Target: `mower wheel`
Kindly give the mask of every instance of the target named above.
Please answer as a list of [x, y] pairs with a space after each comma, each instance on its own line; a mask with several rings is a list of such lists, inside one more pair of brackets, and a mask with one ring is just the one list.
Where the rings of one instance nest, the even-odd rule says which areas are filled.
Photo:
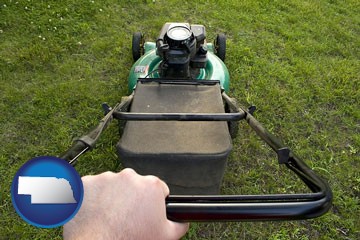
[[136, 32], [133, 34], [132, 41], [132, 53], [134, 61], [137, 61], [144, 53], [144, 43], [145, 43], [143, 34], [140, 32]]
[[218, 34], [214, 42], [215, 52], [216, 55], [224, 62], [225, 62], [226, 50], [226, 36], [223, 34]]

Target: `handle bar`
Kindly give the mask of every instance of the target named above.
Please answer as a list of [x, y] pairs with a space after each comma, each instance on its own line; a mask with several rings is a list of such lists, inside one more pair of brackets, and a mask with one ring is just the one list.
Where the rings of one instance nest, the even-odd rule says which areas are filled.
[[168, 218], [175, 221], [254, 221], [277, 220], [291, 220], [315, 218], [322, 215], [328, 211], [331, 206], [332, 193], [327, 183], [321, 179], [312, 171], [299, 159], [292, 157], [286, 165], [298, 175], [314, 192], [307, 194], [284, 194], [262, 195], [230, 195], [208, 196], [169, 196], [166, 201]]
[[75, 142], [73, 146], [61, 157], [67, 160], [73, 165], [77, 158], [88, 150], [92, 148], [102, 132], [113, 118], [131, 120], [147, 121], [152, 120], [201, 121], [231, 121], [245, 119], [250, 126], [262, 140], [263, 140], [277, 153], [279, 163], [284, 164], [298, 176], [310, 189], [313, 193], [300, 194], [245, 195], [171, 195], [166, 198], [166, 209], [168, 218], [172, 220], [181, 222], [186, 221], [253, 221], [276, 220], [289, 220], [315, 218], [322, 215], [328, 211], [331, 206], [332, 198], [332, 193], [328, 184], [314, 173], [304, 162], [293, 154], [280, 140], [270, 133], [244, 108], [238, 106], [235, 100], [231, 98], [224, 92], [222, 94], [223, 99], [234, 113], [216, 114], [172, 113], [127, 113], [127, 107], [132, 103], [133, 95], [131, 95], [114, 108], [110, 110], [102, 120], [97, 128]]

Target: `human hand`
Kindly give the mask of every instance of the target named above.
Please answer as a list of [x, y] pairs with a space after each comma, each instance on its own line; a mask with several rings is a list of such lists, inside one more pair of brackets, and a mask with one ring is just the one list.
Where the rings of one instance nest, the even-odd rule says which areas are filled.
[[155, 176], [141, 176], [131, 169], [125, 169], [118, 173], [108, 172], [93, 176], [84, 176], [82, 179], [84, 187], [84, 196], [82, 205], [79, 211], [73, 219], [64, 225], [63, 232], [64, 239], [179, 239], [187, 232], [189, 225], [186, 223], [179, 223], [168, 220], [166, 216], [166, 210], [165, 199], [169, 194], [169, 188], [165, 183]]

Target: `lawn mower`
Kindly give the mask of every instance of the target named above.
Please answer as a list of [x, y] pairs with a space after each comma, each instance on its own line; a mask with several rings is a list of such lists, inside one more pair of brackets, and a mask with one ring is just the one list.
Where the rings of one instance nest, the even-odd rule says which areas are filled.
[[[207, 43], [205, 26], [185, 23], [165, 23], [156, 42], [146, 42], [142, 33], [134, 33], [132, 40], [132, 54], [135, 62], [130, 71], [128, 82], [129, 95], [122, 98], [120, 103], [112, 108], [103, 103], [105, 115], [97, 127], [75, 141], [72, 146], [60, 157], [75, 165], [78, 157], [94, 147], [101, 134], [114, 118], [120, 121], [121, 137], [116, 147], [120, 159], [124, 167], [128, 167], [143, 175], [156, 175], [168, 184], [171, 194], [166, 200], [167, 217], [176, 221], [249, 221], [305, 219], [321, 216], [331, 208], [332, 193], [327, 183], [319, 177], [287, 147], [277, 138], [266, 130], [253, 116], [255, 107], [245, 108], [239, 105], [234, 98], [228, 96], [230, 81], [229, 72], [224, 63], [226, 55], [226, 37], [222, 34], [217, 35], [214, 43]], [[239, 120], [245, 120], [260, 138], [276, 153], [279, 164], [285, 165], [303, 181], [310, 189], [309, 193], [252, 195], [218, 195], [227, 162], [232, 146], [232, 138], [236, 137]]]

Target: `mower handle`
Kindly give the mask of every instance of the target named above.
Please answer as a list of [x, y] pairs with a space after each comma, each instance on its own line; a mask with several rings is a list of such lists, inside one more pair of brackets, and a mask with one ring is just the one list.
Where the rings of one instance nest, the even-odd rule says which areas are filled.
[[202, 196], [169, 196], [166, 200], [167, 217], [171, 220], [183, 222], [184, 221], [253, 221], [276, 220], [293, 220], [314, 218], [322, 215], [328, 211], [331, 206], [332, 198], [332, 193], [328, 184], [314, 173], [304, 162], [293, 154], [280, 140], [270, 133], [244, 108], [238, 107], [237, 103], [224, 92], [222, 96], [224, 100], [234, 112], [244, 112], [246, 120], [250, 126], [257, 134], [263, 140], [277, 153], [280, 164], [284, 164], [291, 170], [310, 188], [313, 193], [303, 194], [283, 194], [261, 195], [236, 195]]
[[313, 193], [301, 194], [245, 195], [171, 195], [166, 198], [166, 205], [167, 217], [171, 220], [180, 222], [197, 221], [253, 221], [276, 220], [289, 220], [315, 218], [322, 215], [328, 211], [331, 206], [332, 197], [332, 193], [328, 183], [319, 177], [300, 159], [293, 154], [280, 140], [270, 133], [244, 108], [238, 106], [235, 99], [230, 98], [224, 91], [222, 94], [223, 99], [228, 105], [233, 113], [217, 114], [177, 113], [166, 114], [162, 113], [127, 113], [127, 109], [130, 105], [133, 99], [133, 95], [124, 98], [122, 102], [112, 109], [109, 108], [105, 116], [96, 128], [76, 141], [72, 147], [64, 154], [60, 157], [74, 164], [80, 155], [93, 148], [101, 133], [106, 128], [113, 118], [132, 120], [141, 120], [145, 121], [154, 120], [201, 121], [235, 121], [241, 119], [245, 119], [250, 126], [262, 140], [263, 140], [277, 153], [279, 163], [284, 164], [298, 176], [310, 189]]
[[166, 203], [167, 215], [170, 220], [182, 222], [193, 221], [254, 221], [277, 220], [296, 220], [314, 218], [322, 215], [328, 211], [331, 206], [332, 193], [327, 183], [321, 179], [298, 158], [292, 157], [286, 165], [298, 175], [313, 191], [313, 193], [303, 194], [283, 194], [261, 195], [241, 195], [187, 196], [183, 195], [179, 196], [171, 195], [166, 199]]
[[79, 157], [86, 152], [94, 148], [96, 143], [100, 137], [102, 133], [108, 126], [114, 118], [113, 113], [118, 110], [121, 111], [127, 111], [131, 103], [133, 98], [133, 94], [122, 98], [122, 101], [113, 108], [110, 107], [105, 103], [102, 105], [104, 110], [105, 116], [102, 118], [97, 126], [85, 135], [75, 140], [72, 146], [64, 153], [59, 157], [67, 161], [71, 164], [74, 165]]

